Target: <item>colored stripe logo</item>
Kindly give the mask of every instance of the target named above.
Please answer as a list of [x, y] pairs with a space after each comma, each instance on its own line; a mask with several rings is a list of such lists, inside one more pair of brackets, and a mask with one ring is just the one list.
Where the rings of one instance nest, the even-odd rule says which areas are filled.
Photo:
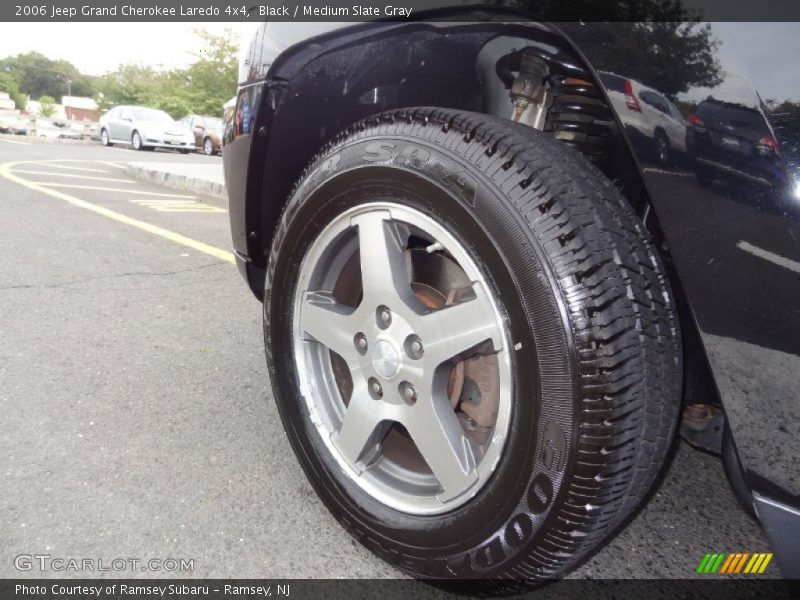
[[765, 570], [772, 559], [773, 553], [745, 553], [706, 553], [696, 570], [697, 574], [762, 574]]

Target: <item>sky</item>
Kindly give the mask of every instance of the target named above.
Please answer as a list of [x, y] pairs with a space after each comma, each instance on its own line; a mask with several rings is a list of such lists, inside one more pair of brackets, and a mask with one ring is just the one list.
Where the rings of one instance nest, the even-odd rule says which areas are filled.
[[193, 62], [194, 58], [190, 53], [197, 50], [198, 38], [192, 33], [195, 28], [204, 28], [214, 33], [219, 33], [228, 28], [240, 35], [243, 30], [252, 28], [251, 24], [227, 23], [85, 23], [81, 22], [65, 23], [46, 22], [42, 23], [0, 23], [0, 57], [31, 51], [37, 51], [52, 59], [65, 59], [72, 63], [82, 72], [92, 75], [99, 75], [112, 70], [121, 64], [136, 63], [167, 68], [181, 68]]
[[[245, 39], [249, 38], [256, 24], [252, 23], [50, 23], [0, 23], [0, 57], [35, 50], [53, 59], [62, 58], [72, 62], [83, 72], [97, 76], [124, 63], [137, 63], [166, 68], [178, 68], [193, 62], [192, 50], [196, 49], [197, 41], [192, 29], [202, 26], [215, 33], [230, 28]], [[771, 98], [800, 100], [800, 23], [750, 23], [729, 22], [713, 24], [715, 33], [722, 41], [721, 55], [741, 66], [764, 99]], [[747, 78], [732, 78], [728, 85], [739, 86], [749, 85]], [[697, 89], [689, 95], [701, 99], [708, 95], [709, 89]]]

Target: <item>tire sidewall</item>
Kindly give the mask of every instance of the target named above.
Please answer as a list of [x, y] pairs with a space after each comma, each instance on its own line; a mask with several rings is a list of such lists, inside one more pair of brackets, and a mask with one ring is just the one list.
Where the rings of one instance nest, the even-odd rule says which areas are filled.
[[[500, 208], [507, 199], [463, 158], [424, 140], [373, 136], [344, 145], [327, 154], [307, 173], [291, 199], [277, 236], [270, 262], [265, 303], [265, 330], [268, 360], [274, 392], [287, 434], [318, 494], [336, 517], [369, 547], [388, 560], [417, 575], [492, 576], [522, 549], [535, 545], [544, 533], [570, 467], [569, 449], [574, 446], [576, 398], [573, 355], [564, 303], [529, 230], [510, 216], [511, 208]], [[297, 275], [305, 251], [324, 226], [339, 214], [363, 202], [381, 199], [407, 205], [435, 218], [463, 243], [483, 273], [507, 321], [512, 346], [514, 389], [512, 420], [503, 455], [492, 477], [473, 499], [447, 515], [419, 517], [402, 514], [376, 502], [349, 480], [335, 476], [337, 467], [324, 449], [301, 398], [292, 357], [291, 321]], [[547, 357], [545, 366], [538, 356]]]

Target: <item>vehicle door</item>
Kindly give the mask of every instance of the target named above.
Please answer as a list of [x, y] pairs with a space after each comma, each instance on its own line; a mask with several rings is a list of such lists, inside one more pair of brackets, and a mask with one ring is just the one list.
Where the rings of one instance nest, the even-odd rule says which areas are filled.
[[664, 97], [661, 97], [666, 111], [666, 119], [667, 133], [671, 146], [682, 151], [686, 151], [686, 122], [683, 116], [674, 104]]
[[121, 107], [113, 107], [104, 117], [104, 122], [108, 132], [110, 138], [115, 139], [115, 128], [119, 119], [121, 111]]
[[655, 131], [659, 129], [663, 130], [669, 138], [669, 124], [667, 115], [668, 109], [661, 96], [653, 91], [647, 90], [640, 91], [639, 97], [642, 102], [642, 108], [649, 126], [651, 136], [655, 136]]
[[115, 120], [115, 123], [112, 127], [112, 138], [126, 141], [130, 140], [133, 128], [133, 115], [130, 107], [121, 107], [120, 111], [119, 118]]

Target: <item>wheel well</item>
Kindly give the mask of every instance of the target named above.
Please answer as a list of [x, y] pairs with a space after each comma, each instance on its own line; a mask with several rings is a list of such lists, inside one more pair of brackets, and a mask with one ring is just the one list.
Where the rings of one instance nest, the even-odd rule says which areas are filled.
[[[310, 59], [302, 45], [276, 59], [261, 98], [250, 151], [245, 217], [248, 254], [256, 271], [264, 272], [271, 241], [293, 186], [316, 154], [339, 133], [360, 120], [391, 109], [418, 106], [452, 108], [507, 117], [511, 114], [493, 114], [489, 97], [493, 92], [476, 67], [481, 48], [498, 36], [496, 23], [486, 31], [473, 27], [448, 31], [447, 35], [426, 27], [394, 33], [377, 33], [332, 49], [321, 43]], [[584, 154], [617, 186], [652, 235], [663, 257], [681, 308], [681, 321], [690, 337], [700, 340], [642, 177], [642, 171], [623, 128], [588, 57], [584, 57], [563, 34], [554, 30], [539, 30], [514, 25], [501, 27], [507, 37], [528, 42], [560, 77], [558, 94], [553, 98], [544, 130]], [[710, 393], [711, 372], [704, 352], [693, 352], [684, 362], [702, 386], [686, 380], [686, 388], [702, 388], [702, 394]], [[262, 297], [264, 287], [253, 280], [250, 284], [257, 296]], [[503, 86], [500, 93], [507, 97], [510, 90]], [[291, 146], [284, 146], [281, 140], [291, 140]]]
[[[332, 49], [317, 49], [312, 58], [304, 55], [302, 65], [292, 61], [306, 51], [301, 45], [276, 59], [261, 98], [251, 146], [246, 205], [247, 253], [256, 266], [264, 267], [272, 236], [293, 185], [314, 156], [342, 130], [366, 117], [391, 109], [418, 106], [452, 108], [509, 117], [511, 113], [499, 114], [492, 101], [498, 94], [508, 98], [508, 87], [497, 74], [482, 77], [479, 64], [481, 50], [497, 38], [497, 24], [483, 30], [479, 27], [449, 28], [445, 34], [430, 27], [384, 31]], [[637, 162], [595, 71], [559, 31], [509, 25], [501, 28], [508, 39], [529, 44], [558, 77], [558, 85], [543, 128], [564, 143], [584, 153], [618, 187], [659, 243], [663, 241]], [[291, 146], [284, 146], [281, 140], [291, 140]]]

